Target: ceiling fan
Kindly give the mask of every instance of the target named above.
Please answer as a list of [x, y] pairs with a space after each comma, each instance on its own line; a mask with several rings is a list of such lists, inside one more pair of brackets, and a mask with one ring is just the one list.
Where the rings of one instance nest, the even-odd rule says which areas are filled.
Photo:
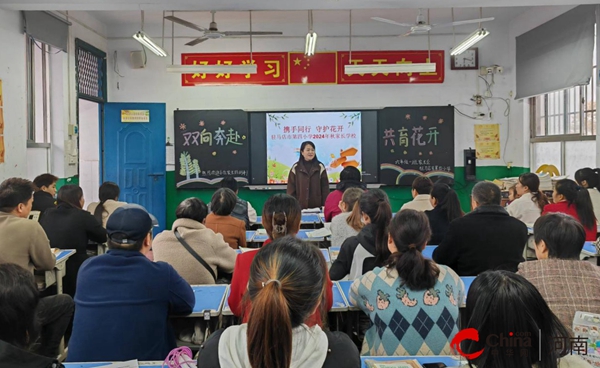
[[377, 17], [373, 17], [370, 19], [377, 21], [403, 27], [410, 27], [410, 31], [400, 36], [408, 36], [412, 34], [421, 34], [426, 33], [430, 31], [434, 28], [438, 28], [456, 26], [475, 23], [480, 23], [494, 20], [494, 18], [492, 17], [450, 22], [451, 23], [433, 24], [428, 24], [429, 14], [429, 9], [428, 9], [427, 21], [422, 13], [422, 9], [419, 9], [416, 22], [415, 24], [397, 22], [389, 19]]
[[230, 36], [235, 36], [278, 35], [282, 35], [282, 32], [267, 32], [245, 31], [219, 31], [215, 19], [215, 11], [211, 11], [212, 16], [212, 20], [208, 28], [204, 28], [183, 19], [173, 16], [166, 16], [165, 19], [198, 31], [203, 32], [203, 35], [185, 44], [188, 46], [194, 46], [209, 39], [218, 39]]

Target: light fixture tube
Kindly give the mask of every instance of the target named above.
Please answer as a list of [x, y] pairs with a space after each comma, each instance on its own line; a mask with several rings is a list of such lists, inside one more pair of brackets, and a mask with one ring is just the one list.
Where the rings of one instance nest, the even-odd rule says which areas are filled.
[[436, 72], [436, 63], [413, 63], [411, 64], [407, 63], [405, 64], [371, 64], [349, 65], [345, 65], [344, 70], [346, 75], [355, 74], [380, 73], [400, 73], [423, 72]]
[[173, 65], [167, 66], [167, 72], [173, 73], [188, 74], [196, 73], [207, 74], [257, 74], [257, 65], [253, 64], [248, 64], [246, 65]]
[[310, 56], [314, 55], [315, 51], [317, 38], [317, 34], [313, 31], [309, 31], [311, 32], [308, 32], [306, 38], [305, 51], [305, 55]]
[[166, 57], [167, 55], [166, 51], [165, 51], [148, 36], [145, 32], [141, 31], [140, 31], [133, 35], [134, 40], [135, 39], [150, 50], [152, 52], [157, 55], [161, 57]]
[[451, 55], [458, 55], [462, 53], [471, 47], [484, 38], [489, 35], [490, 32], [483, 28], [479, 28], [460, 43], [458, 45], [451, 49]]

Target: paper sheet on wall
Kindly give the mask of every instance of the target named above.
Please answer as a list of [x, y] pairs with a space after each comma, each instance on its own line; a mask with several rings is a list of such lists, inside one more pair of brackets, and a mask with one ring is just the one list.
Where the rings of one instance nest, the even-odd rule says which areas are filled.
[[166, 148], [166, 164], [169, 165], [175, 165], [175, 151], [174, 146], [170, 145], [172, 146], [167, 145]]
[[0, 107], [4, 106], [3, 105], [3, 92], [2, 85], [2, 81], [0, 78]]
[[474, 126], [476, 154], [477, 159], [500, 159], [500, 147], [499, 128], [499, 124], [481, 124]]
[[3, 109], [4, 108], [0, 107], [0, 135], [3, 135], [4, 131], [4, 124]]

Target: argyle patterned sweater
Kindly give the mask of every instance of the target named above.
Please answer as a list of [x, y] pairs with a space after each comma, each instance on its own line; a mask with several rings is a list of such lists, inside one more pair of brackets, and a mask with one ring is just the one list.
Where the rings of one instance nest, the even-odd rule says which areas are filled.
[[440, 273], [434, 287], [427, 290], [411, 290], [405, 285], [401, 287], [401, 281], [395, 268], [376, 268], [355, 281], [351, 287], [350, 296], [351, 302], [360, 307], [370, 318], [372, 325], [365, 334], [361, 355], [378, 356], [437, 355], [452, 355], [450, 341], [458, 331], [459, 306], [464, 299], [465, 291], [464, 283], [455, 272], [446, 266], [438, 265]]

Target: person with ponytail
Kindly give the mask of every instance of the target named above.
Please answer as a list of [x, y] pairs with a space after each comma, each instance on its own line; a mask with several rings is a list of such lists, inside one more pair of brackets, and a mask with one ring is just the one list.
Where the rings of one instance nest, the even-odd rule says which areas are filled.
[[444, 183], [435, 183], [431, 192], [430, 202], [434, 209], [425, 211], [425, 213], [429, 221], [432, 234], [431, 238], [428, 242], [428, 244], [439, 245], [447, 233], [450, 222], [464, 215], [456, 192], [448, 185]]
[[364, 190], [360, 188], [349, 188], [344, 191], [341, 201], [339, 203], [339, 208], [343, 211], [339, 215], [335, 216], [331, 222], [330, 231], [331, 229], [331, 246], [337, 247], [341, 246], [346, 239], [352, 236], [356, 236], [363, 227], [360, 210], [358, 203], [361, 196], [364, 192]]
[[247, 322], [213, 333], [200, 349], [198, 359], [198, 368], [329, 368], [339, 367], [350, 368], [359, 368], [361, 364], [357, 348], [345, 333], [324, 331], [319, 325], [311, 325], [308, 321], [315, 310], [322, 309], [325, 302], [326, 289], [331, 287], [326, 285], [327, 272], [325, 260], [318, 248], [307, 244], [291, 236], [287, 236], [275, 240], [256, 252], [250, 271], [246, 296], [252, 305]]
[[[292, 196], [285, 194], [277, 194], [272, 196], [265, 202], [262, 213], [262, 223], [269, 237], [262, 246], [265, 247], [275, 240], [289, 235], [295, 237], [300, 228], [301, 216], [301, 210], [299, 202]], [[247, 321], [251, 307], [251, 299], [244, 299], [244, 295], [247, 293], [250, 274], [251, 265], [258, 251], [248, 251], [237, 255], [235, 264], [228, 301], [231, 310], [234, 315], [243, 319], [243, 321]], [[333, 301], [332, 288], [333, 284], [327, 273], [325, 278], [326, 284], [326, 298], [325, 311], [329, 311], [332, 307]], [[308, 318], [307, 323], [309, 326], [318, 325], [322, 326], [327, 313], [321, 313], [320, 307]], [[313, 244], [305, 243], [307, 247], [313, 247]]]
[[106, 223], [110, 215], [118, 208], [127, 204], [128, 203], [118, 201], [120, 193], [120, 188], [116, 183], [107, 181], [102, 184], [99, 189], [99, 198], [100, 202], [93, 202], [88, 205], [87, 211], [94, 215], [97, 220], [102, 223], [102, 227], [106, 228]]
[[[390, 225], [387, 243], [391, 256], [384, 267], [379, 267], [367, 273], [353, 283], [350, 290], [350, 302], [360, 307], [369, 317], [373, 325], [366, 333], [360, 355], [386, 355], [393, 356], [430, 354], [435, 355], [453, 355], [450, 343], [458, 329], [459, 308], [464, 299], [465, 293], [464, 283], [453, 270], [423, 257], [422, 252], [431, 234], [427, 216], [419, 211], [408, 209], [397, 212]], [[421, 327], [424, 320], [437, 321], [447, 321], [439, 328]], [[412, 325], [415, 329], [406, 328]]]
[[597, 220], [600, 219], [600, 169], [583, 168], [576, 171], [575, 176], [576, 181], [581, 187], [586, 188], [590, 196], [594, 210], [594, 213]]
[[358, 203], [361, 214], [362, 220], [365, 225], [361, 230], [357, 236], [353, 236], [345, 240], [341, 247], [338, 257], [331, 266], [329, 274], [332, 280], [340, 280], [349, 275], [349, 279], [353, 280], [372, 270], [376, 267], [383, 266], [387, 260], [390, 254], [387, 245], [387, 227], [392, 218], [392, 213], [388, 197], [386, 193], [379, 189], [372, 189], [362, 194]]
[[564, 213], [572, 216], [578, 220], [584, 227], [586, 234], [586, 241], [596, 241], [597, 235], [597, 223], [589, 193], [585, 188], [578, 186], [575, 181], [568, 179], [563, 179], [556, 183], [553, 193], [553, 203], [545, 206], [543, 210], [542, 215], [549, 213]]
[[526, 224], [533, 224], [540, 216], [544, 208], [549, 203], [544, 193], [539, 189], [540, 183], [539, 176], [534, 173], [525, 173], [519, 176], [518, 181], [515, 185], [516, 192], [519, 197], [512, 202], [507, 208], [507, 212], [513, 217], [520, 220]]

